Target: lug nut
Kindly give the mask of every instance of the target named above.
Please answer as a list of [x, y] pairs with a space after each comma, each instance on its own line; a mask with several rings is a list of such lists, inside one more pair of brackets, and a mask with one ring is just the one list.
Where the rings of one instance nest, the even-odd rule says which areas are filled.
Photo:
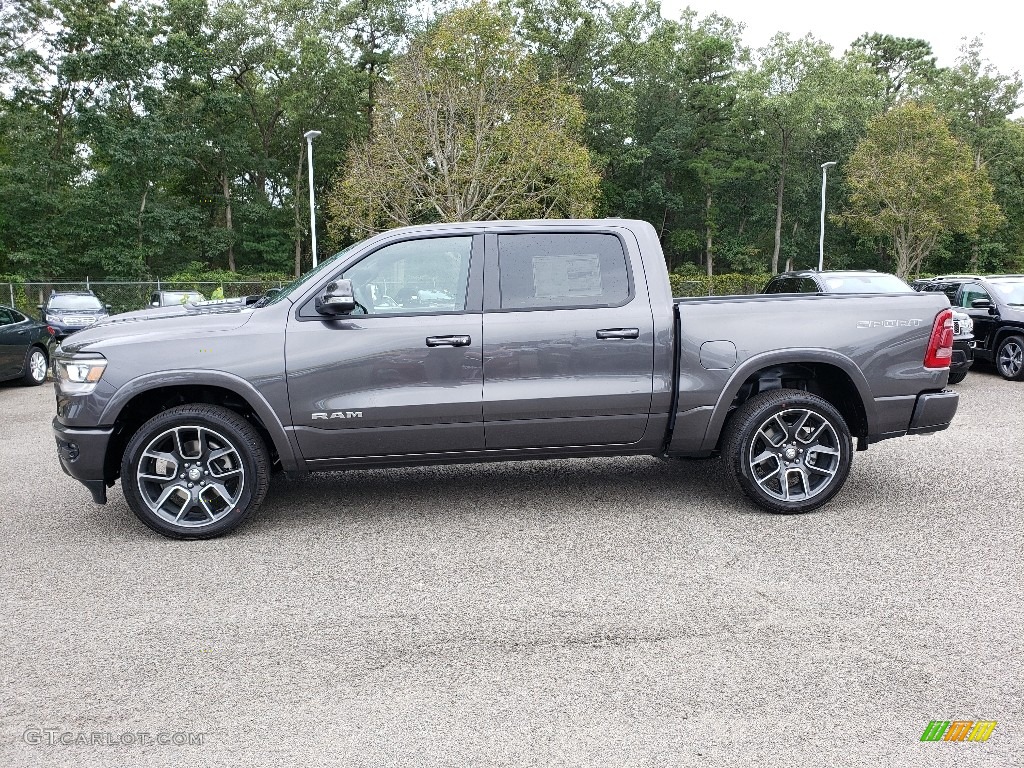
[[193, 483], [188, 483], [188, 488], [193, 488]]

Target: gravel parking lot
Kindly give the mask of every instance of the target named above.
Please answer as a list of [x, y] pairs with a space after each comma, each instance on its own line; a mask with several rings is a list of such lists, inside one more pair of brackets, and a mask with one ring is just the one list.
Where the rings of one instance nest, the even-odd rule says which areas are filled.
[[[1021, 454], [1024, 447], [1024, 384], [1007, 383], [983, 368], [962, 382], [960, 413], [946, 433], [889, 441], [856, 456], [846, 490], [820, 512], [794, 517], [768, 516], [742, 500], [717, 461], [671, 462], [640, 458], [363, 471], [275, 482], [259, 517], [232, 536], [207, 542], [177, 542], [158, 537], [134, 518], [117, 488], [104, 508], [58, 469], [50, 428], [53, 389], [0, 386], [0, 589], [2, 593], [0, 766], [566, 765], [781, 766], [1024, 766]], [[987, 743], [923, 743], [918, 740], [930, 720], [998, 720]]]

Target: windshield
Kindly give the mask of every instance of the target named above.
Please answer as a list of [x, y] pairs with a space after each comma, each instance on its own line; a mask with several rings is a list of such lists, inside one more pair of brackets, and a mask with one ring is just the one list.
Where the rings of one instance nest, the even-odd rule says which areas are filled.
[[102, 308], [101, 302], [95, 296], [75, 295], [57, 295], [50, 298], [47, 308], [50, 311], [69, 311], [98, 310]]
[[321, 262], [314, 268], [307, 272], [272, 295], [263, 297], [254, 306], [263, 307], [272, 305], [295, 293], [316, 277], [328, 269], [356, 246], [361, 243], [357, 242], [349, 246], [328, 259]]
[[992, 286], [1004, 304], [1016, 306], [1024, 306], [1024, 281], [1004, 282], [999, 282], [993, 281]]
[[883, 273], [878, 274], [850, 275], [831, 275], [824, 278], [828, 293], [910, 293], [914, 290], [905, 282], [894, 275]]

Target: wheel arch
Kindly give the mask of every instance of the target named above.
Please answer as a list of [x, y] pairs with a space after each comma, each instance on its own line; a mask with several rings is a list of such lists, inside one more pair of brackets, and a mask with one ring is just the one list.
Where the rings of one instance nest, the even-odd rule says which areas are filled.
[[865, 376], [852, 360], [834, 351], [821, 349], [817, 350], [769, 352], [751, 358], [738, 367], [720, 394], [707, 428], [701, 448], [705, 451], [718, 450], [728, 418], [742, 404], [760, 392], [784, 388], [802, 389], [817, 394], [832, 404], [844, 418], [853, 436], [859, 440], [867, 438], [875, 419], [874, 399]]
[[995, 333], [992, 348], [993, 355], [998, 352], [999, 347], [1008, 336], [1019, 336], [1024, 337], [1024, 326], [1008, 325], [1002, 325]]
[[204, 403], [224, 406], [245, 416], [252, 422], [283, 469], [294, 472], [297, 468], [295, 451], [284, 428], [274, 410], [259, 391], [245, 380], [231, 374], [207, 371], [173, 371], [143, 376], [118, 389], [115, 395], [105, 406], [100, 423], [115, 425], [112, 438], [108, 446], [104, 464], [106, 477], [111, 478], [118, 476], [122, 453], [136, 430], [151, 417], [173, 406], [189, 403]]

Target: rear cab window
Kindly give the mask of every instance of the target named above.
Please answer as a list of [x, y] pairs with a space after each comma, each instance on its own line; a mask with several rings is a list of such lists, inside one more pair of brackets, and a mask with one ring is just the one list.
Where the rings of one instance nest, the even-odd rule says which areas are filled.
[[630, 272], [625, 251], [619, 238], [612, 234], [547, 233], [543, 234], [505, 234], [497, 236], [498, 248], [500, 310], [517, 310], [622, 306], [632, 298], [633, 292]]

